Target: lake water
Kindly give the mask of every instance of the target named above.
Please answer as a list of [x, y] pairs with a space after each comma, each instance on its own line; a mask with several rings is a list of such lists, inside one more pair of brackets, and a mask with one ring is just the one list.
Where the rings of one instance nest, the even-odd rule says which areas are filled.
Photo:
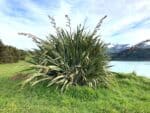
[[145, 76], [149, 78], [150, 78], [150, 61], [138, 61], [140, 62], [134, 61], [112, 61], [111, 60], [110, 65], [114, 66], [109, 69], [115, 72], [120, 72], [129, 73], [134, 71], [135, 72], [139, 75], [141, 76]]

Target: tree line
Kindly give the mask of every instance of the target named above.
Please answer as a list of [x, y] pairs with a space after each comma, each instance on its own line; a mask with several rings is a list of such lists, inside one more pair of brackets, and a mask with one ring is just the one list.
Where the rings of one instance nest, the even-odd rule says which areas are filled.
[[1, 39], [0, 41], [0, 63], [14, 63], [19, 61], [20, 60], [24, 60], [26, 55], [26, 52], [23, 50], [18, 49], [12, 46], [5, 45], [2, 41]]

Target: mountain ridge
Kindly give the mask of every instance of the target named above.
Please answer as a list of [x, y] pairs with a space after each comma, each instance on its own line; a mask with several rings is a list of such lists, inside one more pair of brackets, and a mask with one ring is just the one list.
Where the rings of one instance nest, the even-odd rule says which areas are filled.
[[[109, 52], [108, 52], [110, 55], [113, 61], [114, 60], [134, 60], [132, 61], [137, 60], [135, 61], [140, 60], [150, 60], [150, 39], [146, 39], [148, 40], [145, 40], [130, 47], [131, 46], [123, 46], [126, 44], [121, 45], [121, 44], [113, 47], [109, 48]], [[118, 48], [117, 47], [119, 45], [120, 47], [121, 49], [117, 51]]]

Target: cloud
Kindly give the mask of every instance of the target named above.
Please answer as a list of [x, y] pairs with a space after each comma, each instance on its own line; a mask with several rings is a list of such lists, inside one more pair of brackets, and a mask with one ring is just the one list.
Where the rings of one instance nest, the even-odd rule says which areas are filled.
[[146, 39], [150, 37], [150, 29], [148, 29], [150, 26], [150, 0], [131, 0], [133, 1], [127, 0], [118, 1], [106, 0], [77, 0], [73, 1], [65, 0], [27, 0], [23, 2], [19, 0], [0, 0], [0, 29], [1, 29], [0, 33], [0, 37], [4, 42], [4, 43], [8, 44], [24, 49], [29, 49], [35, 47], [34, 43], [29, 39], [22, 36], [17, 35], [18, 32], [29, 32], [38, 36], [39, 37], [44, 38], [49, 32], [53, 34], [53, 31], [47, 16], [50, 15], [55, 17], [58, 26], [64, 27], [66, 21], [64, 15], [67, 14], [71, 17], [71, 21], [73, 28], [78, 24], [83, 22], [85, 18], [88, 18], [87, 25], [90, 30], [96, 25], [100, 18], [107, 14], [108, 18], [103, 23], [101, 31], [102, 39], [107, 42], [118, 43], [128, 43], [133, 44]]
[[144, 27], [148, 25], [150, 26], [150, 23], [147, 23], [150, 21], [150, 17], [145, 17], [147, 18], [135, 18], [135, 19], [131, 21], [128, 19], [128, 21], [123, 22], [121, 26], [120, 25], [120, 29], [119, 26], [118, 28], [119, 24], [111, 36], [113, 36], [111, 37], [115, 36], [119, 35], [124, 34], [129, 31], [131, 30], [138, 29]]

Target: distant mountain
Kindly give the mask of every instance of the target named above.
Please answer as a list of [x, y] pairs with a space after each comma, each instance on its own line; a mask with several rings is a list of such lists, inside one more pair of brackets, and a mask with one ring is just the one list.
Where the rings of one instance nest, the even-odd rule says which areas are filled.
[[130, 48], [130, 45], [128, 44], [116, 44], [114, 45], [109, 45], [108, 52], [111, 53], [118, 53], [126, 49]]
[[[147, 40], [143, 41], [133, 46], [129, 47], [130, 46], [124, 47], [126, 46], [120, 46], [123, 47], [119, 50], [121, 51], [116, 52], [118, 51], [113, 51], [118, 48], [116, 48], [112, 51], [110, 52], [109, 52], [112, 58], [112, 60], [150, 60], [150, 40]], [[113, 48], [109, 49], [110, 50]]]
[[139, 43], [134, 46], [133, 47], [147, 49], [145, 48], [150, 48], [150, 40], [146, 40], [144, 41], [143, 41]]

